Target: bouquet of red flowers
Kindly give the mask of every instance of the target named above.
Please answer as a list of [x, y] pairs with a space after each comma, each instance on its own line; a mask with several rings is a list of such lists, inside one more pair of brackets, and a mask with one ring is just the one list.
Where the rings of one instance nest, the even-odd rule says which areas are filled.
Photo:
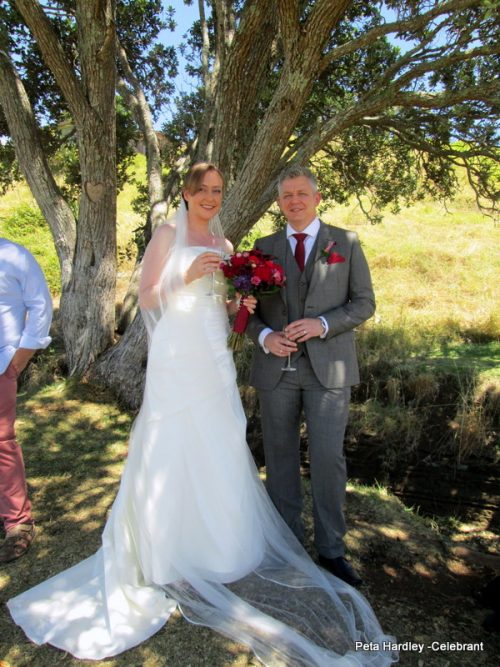
[[[285, 284], [285, 276], [283, 268], [276, 262], [274, 257], [268, 255], [257, 249], [249, 251], [237, 252], [225, 259], [221, 264], [221, 268], [228, 283], [233, 286], [235, 290], [244, 296], [269, 294], [276, 291]], [[236, 351], [241, 349], [243, 342], [243, 336], [248, 323], [249, 313], [245, 306], [241, 304], [239, 308], [233, 325], [233, 329], [228, 342], [230, 347]]]

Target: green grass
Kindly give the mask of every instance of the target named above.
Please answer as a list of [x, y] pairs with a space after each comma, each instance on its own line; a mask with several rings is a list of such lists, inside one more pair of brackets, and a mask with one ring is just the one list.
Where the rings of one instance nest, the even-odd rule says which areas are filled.
[[441, 341], [443, 342], [433, 350], [429, 356], [431, 360], [441, 362], [450, 369], [464, 367], [473, 367], [486, 377], [495, 378], [500, 378], [500, 369], [498, 365], [498, 361], [500, 357], [500, 341], [494, 341], [482, 344], [476, 343], [466, 343]]
[[500, 239], [499, 229], [489, 220], [472, 211], [466, 216], [463, 210], [447, 214], [435, 203], [430, 213], [428, 203], [413, 207], [396, 216], [389, 215], [380, 225], [370, 225], [352, 213], [343, 222], [358, 232], [363, 244], [371, 267], [377, 300], [377, 315], [374, 322], [394, 326], [401, 325], [408, 329], [428, 330], [446, 337], [467, 337], [468, 332], [486, 332], [489, 337], [498, 339], [500, 332], [500, 321], [496, 313], [500, 294], [497, 279], [500, 269], [500, 259], [495, 249]]
[[[28, 187], [23, 181], [0, 197], [0, 235], [25, 246], [35, 257], [42, 267], [52, 294], [56, 295], [60, 293], [60, 270], [51, 232], [36, 203]], [[145, 222], [132, 208], [132, 201], [137, 195], [137, 189], [133, 182], [136, 177], [139, 181], [145, 178], [145, 156], [137, 155], [127, 172], [128, 179], [123, 190], [117, 196], [117, 253], [119, 264], [119, 271], [127, 276], [134, 263], [136, 250], [132, 239], [134, 230]]]
[[52, 294], [57, 295], [60, 291], [60, 268], [51, 233], [46, 222], [38, 208], [24, 203], [12, 208], [6, 205], [7, 214], [0, 215], [0, 235], [16, 242], [28, 248], [41, 266]]

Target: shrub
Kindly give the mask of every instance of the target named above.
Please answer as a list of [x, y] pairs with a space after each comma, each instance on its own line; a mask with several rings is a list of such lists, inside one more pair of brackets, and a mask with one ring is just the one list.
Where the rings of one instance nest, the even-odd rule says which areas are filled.
[[6, 238], [27, 248], [34, 256], [42, 268], [50, 290], [52, 294], [60, 294], [60, 268], [50, 229], [39, 209], [22, 203], [15, 211], [2, 220], [1, 232]]

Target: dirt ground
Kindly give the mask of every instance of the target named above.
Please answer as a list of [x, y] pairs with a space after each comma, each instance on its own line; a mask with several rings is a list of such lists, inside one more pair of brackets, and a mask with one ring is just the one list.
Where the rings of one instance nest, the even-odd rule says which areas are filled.
[[[483, 557], [477, 549], [471, 550], [462, 542], [454, 546], [448, 537], [429, 529], [427, 523], [405, 510], [398, 499], [367, 487], [351, 487], [348, 494], [348, 514], [351, 527], [347, 539], [350, 557], [366, 581], [361, 590], [373, 606], [384, 630], [393, 635], [400, 646], [400, 665], [412, 667], [496, 667], [500, 662], [500, 634], [491, 634], [482, 629], [481, 624], [488, 611], [477, 603], [475, 595], [494, 574], [493, 565], [497, 564], [498, 556]], [[116, 658], [96, 663], [110, 666], [181, 667], [227, 667], [259, 664], [246, 649], [206, 629], [191, 626], [176, 614], [160, 632], [141, 646]], [[13, 594], [58, 571], [62, 566], [79, 560], [80, 554], [71, 554], [69, 545], [61, 548], [61, 540], [71, 539], [73, 527], [52, 525], [40, 529], [41, 533], [31, 553], [17, 563], [5, 566], [0, 574], [0, 594], [2, 604]], [[0, 667], [77, 665], [82, 663], [49, 646], [35, 647], [11, 621], [3, 605], [0, 614]], [[92, 553], [98, 542], [98, 530], [92, 532], [87, 552]], [[59, 557], [49, 558], [59, 549]]]

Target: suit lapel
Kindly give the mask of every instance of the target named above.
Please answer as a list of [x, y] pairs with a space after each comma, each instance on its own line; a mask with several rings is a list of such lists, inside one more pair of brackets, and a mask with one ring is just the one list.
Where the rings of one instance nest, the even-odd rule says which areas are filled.
[[[288, 242], [285, 229], [284, 229], [276, 235], [273, 246], [272, 253], [277, 259], [281, 266], [285, 267], [286, 262], [287, 250], [287, 246]], [[286, 288], [280, 288], [280, 294], [285, 306], [287, 305], [286, 292]]]
[[321, 266], [319, 263], [322, 258], [323, 251], [329, 241], [334, 240], [334, 231], [332, 227], [321, 222], [319, 231], [317, 236], [314, 254], [314, 265], [312, 269], [312, 274], [309, 286], [309, 291], [314, 289], [321, 273]]

